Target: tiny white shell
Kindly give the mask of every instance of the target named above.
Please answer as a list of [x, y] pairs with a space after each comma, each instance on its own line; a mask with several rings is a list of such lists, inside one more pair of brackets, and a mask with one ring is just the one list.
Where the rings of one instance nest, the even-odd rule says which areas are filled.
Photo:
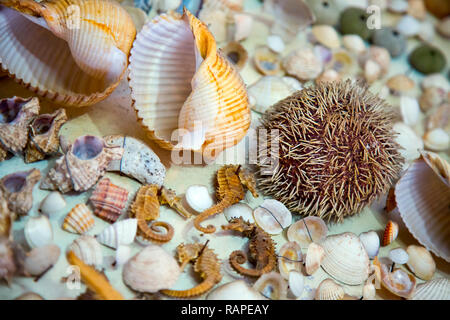
[[193, 185], [188, 187], [186, 191], [185, 196], [186, 201], [190, 207], [194, 210], [198, 212], [202, 212], [207, 209], [213, 205], [213, 200], [209, 192], [207, 187], [202, 185]]
[[206, 298], [208, 300], [264, 300], [265, 298], [257, 291], [253, 288], [248, 285], [244, 280], [234, 280], [236, 281], [229, 282], [225, 284], [218, 287], [209, 293]]
[[238, 218], [242, 216], [245, 221], [249, 221], [251, 223], [255, 223], [255, 221], [253, 217], [253, 210], [249, 205], [245, 203], [239, 202], [225, 209], [223, 213], [228, 222], [229, 221], [234, 218]]
[[254, 19], [250, 15], [238, 13], [233, 14], [235, 29], [234, 37], [234, 41], [240, 41], [248, 37], [250, 34], [252, 30]]
[[378, 64], [374, 61], [369, 59], [365, 62], [364, 67], [364, 76], [366, 81], [370, 84], [379, 79], [381, 75], [382, 71], [382, 70], [379, 64]]
[[133, 242], [137, 232], [137, 219], [126, 219], [124, 220], [118, 221], [104, 229], [100, 234], [96, 236], [97, 240], [101, 243], [107, 246], [112, 248], [116, 248], [120, 245], [127, 245]]
[[359, 35], [345, 35], [342, 39], [343, 44], [345, 48], [349, 50], [351, 52], [356, 54], [360, 54], [366, 50], [366, 47], [363, 40], [362, 39]]
[[281, 233], [284, 229], [290, 226], [292, 222], [292, 216], [291, 212], [287, 209], [285, 205], [279, 201], [272, 199], [266, 199], [260, 206], [254, 209], [253, 214], [255, 220], [258, 226], [262, 228], [265, 231], [270, 234], [277, 234]]
[[305, 268], [307, 275], [311, 275], [317, 271], [321, 265], [322, 262], [325, 256], [325, 252], [323, 248], [319, 245], [313, 242], [308, 246], [308, 250], [306, 255]]
[[403, 13], [407, 12], [409, 5], [407, 0], [392, 0], [388, 2], [388, 9], [391, 11], [395, 13]]
[[53, 241], [53, 232], [51, 224], [49, 220], [46, 216], [42, 215], [37, 217], [30, 217], [25, 224], [24, 231], [25, 237], [28, 245], [32, 248], [40, 247], [49, 244]]
[[365, 284], [363, 288], [363, 300], [375, 300], [376, 294], [376, 288], [373, 283], [368, 282], [368, 283]]
[[129, 246], [123, 245], [119, 245], [116, 251], [115, 264], [116, 267], [120, 266], [124, 264], [128, 261], [131, 256], [131, 247]]
[[419, 103], [417, 99], [406, 96], [401, 96], [400, 101], [400, 108], [403, 121], [405, 124], [413, 126], [413, 125], [417, 124], [421, 111], [420, 113], [420, 108]]
[[289, 272], [289, 279], [288, 281], [289, 287], [291, 291], [294, 295], [296, 298], [300, 297], [303, 292], [304, 286], [304, 278], [303, 274], [297, 271], [293, 270]]
[[57, 245], [52, 244], [39, 247], [34, 249], [27, 253], [24, 263], [24, 269], [29, 275], [36, 276], [40, 275], [54, 265], [55, 265], [60, 255], [60, 249]]
[[269, 35], [267, 39], [267, 44], [270, 49], [277, 53], [281, 53], [284, 51], [285, 45], [283, 40], [280, 36], [276, 35]]
[[417, 136], [415, 132], [410, 127], [403, 123], [399, 122], [394, 124], [393, 128], [398, 134], [395, 140], [402, 147], [399, 151], [401, 155], [405, 158], [406, 161], [410, 161], [416, 159], [420, 156], [419, 150], [424, 149], [424, 144], [421, 138]]
[[407, 252], [404, 249], [400, 248], [395, 248], [397, 249], [392, 249], [389, 253], [389, 257], [391, 260], [393, 262], [397, 264], [404, 264], [408, 262], [409, 256]]
[[423, 137], [424, 144], [426, 148], [435, 151], [443, 151], [447, 150], [450, 146], [450, 137], [448, 133], [446, 131], [441, 128], [436, 128], [428, 132], [427, 131]]
[[396, 27], [396, 30], [402, 34], [407, 37], [415, 36], [419, 33], [421, 28], [421, 24], [418, 20], [411, 16], [407, 15], [404, 15], [399, 21]]
[[66, 206], [66, 202], [61, 194], [57, 191], [53, 191], [48, 194], [41, 203], [40, 207], [40, 211], [44, 214], [48, 216], [60, 212]]
[[331, 279], [327, 278], [321, 282], [316, 290], [315, 299], [318, 300], [340, 300], [344, 299], [345, 293], [343, 287]]
[[450, 90], [450, 86], [449, 82], [442, 74], [438, 73], [433, 73], [435, 74], [428, 75], [424, 77], [421, 83], [422, 88], [425, 89], [433, 87], [436, 87], [446, 91]]
[[358, 236], [363, 245], [370, 259], [372, 259], [376, 256], [377, 256], [379, 251], [380, 245], [380, 240], [378, 234], [374, 231], [370, 231], [362, 233]]
[[73, 252], [76, 256], [86, 264], [94, 267], [98, 269], [102, 268], [103, 260], [103, 256], [101, 246], [99, 242], [92, 236], [87, 235], [83, 235], [74, 240], [74, 242], [69, 246], [69, 250]]

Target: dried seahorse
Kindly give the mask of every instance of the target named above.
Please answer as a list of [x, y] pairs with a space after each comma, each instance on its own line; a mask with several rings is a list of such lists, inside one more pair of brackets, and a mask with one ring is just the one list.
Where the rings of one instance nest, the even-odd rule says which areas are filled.
[[124, 300], [121, 294], [113, 288], [105, 276], [96, 271], [93, 267], [87, 265], [77, 257], [73, 251], [69, 251], [67, 255], [67, 259], [70, 264], [79, 267], [80, 273], [82, 279], [88, 287], [91, 290], [96, 293], [96, 297], [102, 300]]
[[256, 185], [255, 180], [252, 174], [248, 172], [239, 165], [226, 165], [218, 170], [216, 179], [217, 183], [217, 189], [216, 196], [220, 202], [206, 210], [197, 216], [194, 221], [194, 226], [200, 231], [207, 233], [213, 233], [216, 229], [213, 225], [209, 225], [205, 228], [200, 225], [200, 223], [209, 217], [222, 212], [228, 207], [244, 199], [245, 193], [244, 187], [250, 190], [254, 197], [258, 197], [255, 186]]
[[239, 273], [245, 276], [254, 277], [258, 277], [273, 270], [276, 266], [275, 244], [269, 234], [255, 224], [244, 221], [242, 217], [231, 219], [228, 225], [223, 225], [221, 229], [228, 230], [232, 230], [240, 232], [246, 237], [250, 239], [249, 246], [249, 256], [248, 260], [255, 265], [256, 269], [247, 269], [240, 266], [247, 261], [247, 257], [245, 253], [239, 250], [234, 251], [230, 254], [229, 261], [231, 266]]
[[[159, 218], [159, 210], [160, 204], [158, 198], [158, 185], [144, 185], [139, 190], [135, 200], [131, 207], [131, 217], [134, 217], [138, 219], [138, 234], [151, 241], [162, 243], [168, 242], [173, 238], [174, 230], [172, 226], [166, 222], [154, 221]], [[159, 233], [157, 227], [162, 227], [167, 230], [165, 234]], [[148, 224], [149, 221], [153, 221], [150, 227]]]
[[182, 216], [185, 218], [189, 218], [191, 215], [185, 208], [182, 203], [182, 202], [181, 198], [176, 195], [175, 191], [168, 189], [163, 186], [160, 190], [159, 200], [161, 205], [168, 205]]
[[201, 295], [207, 292], [222, 280], [222, 276], [220, 272], [221, 267], [219, 259], [212, 249], [208, 248], [206, 243], [205, 245], [199, 243], [189, 244], [182, 244], [177, 247], [178, 258], [182, 269], [190, 262], [194, 262], [194, 271], [199, 273], [203, 281], [198, 285], [193, 288], [186, 290], [161, 290], [160, 292], [168, 296], [179, 298], [189, 298]]

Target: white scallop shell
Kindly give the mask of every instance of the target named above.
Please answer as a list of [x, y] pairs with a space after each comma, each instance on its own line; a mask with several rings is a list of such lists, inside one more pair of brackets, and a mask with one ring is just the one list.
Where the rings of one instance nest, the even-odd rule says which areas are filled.
[[248, 285], [244, 280], [234, 280], [236, 281], [229, 282], [216, 288], [207, 295], [206, 299], [209, 300], [264, 300], [265, 298], [257, 291], [253, 288]]
[[325, 239], [328, 233], [328, 229], [325, 223], [321, 218], [313, 216], [309, 216], [297, 221], [290, 226], [288, 230], [287, 235], [289, 241], [294, 241], [299, 243], [301, 247], [306, 248], [312, 242], [319, 243]]
[[308, 246], [308, 250], [306, 255], [305, 266], [305, 270], [308, 275], [311, 275], [315, 273], [320, 267], [323, 261], [325, 256], [325, 252], [323, 247], [313, 242]]
[[294, 270], [293, 270], [289, 272], [288, 283], [290, 289], [294, 296], [298, 298], [302, 295], [304, 288], [304, 277], [302, 273]]
[[130, 244], [134, 241], [137, 231], [137, 219], [126, 219], [118, 221], [104, 229], [100, 234], [96, 236], [97, 240], [101, 243], [107, 246], [112, 248], [116, 248], [120, 245], [126, 245]]
[[66, 202], [61, 194], [57, 191], [53, 191], [48, 194], [41, 203], [40, 207], [40, 211], [44, 214], [48, 216], [55, 214], [61, 211], [66, 206]]
[[156, 292], [162, 289], [169, 289], [175, 284], [181, 272], [177, 262], [172, 256], [159, 246], [150, 244], [128, 261], [123, 268], [123, 277], [124, 283], [131, 287], [134, 290], [141, 292]]
[[370, 231], [362, 233], [358, 236], [363, 245], [370, 259], [372, 259], [376, 256], [377, 256], [379, 251], [380, 245], [380, 240], [378, 234], [374, 231]]
[[31, 217], [25, 222], [24, 232], [27, 243], [32, 248], [40, 247], [49, 244], [53, 241], [53, 232], [51, 224], [49, 220], [46, 216], [42, 215], [37, 217]]
[[363, 245], [359, 239], [355, 234], [348, 232], [345, 233], [329, 236], [322, 242], [322, 246], [325, 252], [325, 256], [321, 265], [324, 270], [334, 278], [339, 281], [349, 285], [358, 285], [363, 283], [369, 276], [369, 258]]
[[73, 241], [73, 243], [69, 246], [69, 250], [73, 251], [78, 258], [82, 260], [86, 264], [92, 266], [98, 269], [102, 268], [103, 262], [103, 256], [101, 246], [99, 242], [92, 236], [86, 235], [82, 235], [84, 236], [79, 237]]
[[32, 249], [28, 254], [27, 252], [24, 264], [24, 271], [33, 276], [38, 276], [40, 275], [51, 267], [56, 264], [60, 255], [60, 248], [57, 245], [51, 244]]
[[300, 246], [297, 242], [287, 242], [279, 249], [278, 260], [278, 267], [281, 275], [287, 280], [290, 276], [290, 272], [293, 271], [301, 272], [302, 266], [303, 257]]
[[344, 298], [345, 294], [343, 287], [341, 286], [331, 279], [327, 278], [329, 279], [326, 279], [321, 282], [316, 290], [315, 299], [318, 300], [341, 300]]
[[424, 283], [417, 286], [413, 296], [409, 299], [414, 300], [450, 300], [450, 280], [445, 278], [438, 278], [440, 279], [435, 279]]
[[277, 200], [271, 199], [265, 199], [261, 205], [254, 209], [253, 214], [256, 224], [269, 234], [277, 234], [281, 233], [284, 229], [290, 226], [292, 222], [292, 215], [290, 211], [286, 207], [284, 204]]
[[188, 187], [186, 191], [185, 196], [186, 201], [190, 207], [194, 210], [198, 212], [202, 212], [211, 207], [214, 203], [212, 198], [209, 192], [207, 187], [202, 185], [193, 185]]
[[421, 158], [413, 162], [396, 185], [395, 194], [398, 209], [402, 218], [412, 235], [426, 248], [450, 263], [450, 247], [448, 239], [450, 238], [450, 222], [449, 218], [450, 212], [450, 164], [435, 153], [423, 151]]
[[244, 220], [249, 222], [251, 223], [255, 223], [255, 221], [253, 215], [253, 210], [249, 205], [245, 203], [239, 202], [225, 209], [223, 213], [228, 222], [229, 221], [234, 218], [244, 217], [243, 218]]

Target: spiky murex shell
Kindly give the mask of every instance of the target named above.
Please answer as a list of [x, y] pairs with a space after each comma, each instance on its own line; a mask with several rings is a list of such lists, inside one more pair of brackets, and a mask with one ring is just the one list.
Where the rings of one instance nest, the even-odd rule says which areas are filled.
[[[278, 102], [263, 115], [261, 128], [267, 129], [267, 145], [259, 151], [258, 162], [260, 169], [267, 170], [264, 165], [269, 157], [278, 162], [271, 175], [262, 175], [262, 170], [258, 180], [259, 188], [266, 194], [284, 203], [291, 211], [308, 216], [317, 216], [329, 220], [342, 221], [344, 217], [353, 215], [359, 212], [382, 194], [387, 192], [400, 173], [404, 160], [398, 151], [400, 147], [394, 140], [396, 134], [393, 130], [393, 115], [389, 106], [381, 99], [375, 96], [360, 84], [348, 80], [344, 82], [332, 82], [320, 83], [315, 87], [308, 87]], [[279, 129], [279, 151], [271, 154], [272, 138], [271, 131]]]

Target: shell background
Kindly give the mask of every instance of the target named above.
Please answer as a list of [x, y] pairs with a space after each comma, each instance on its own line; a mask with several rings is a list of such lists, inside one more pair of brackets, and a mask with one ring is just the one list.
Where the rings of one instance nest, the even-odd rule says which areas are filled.
[[[201, 184], [207, 186], [211, 194], [214, 192], [211, 182], [217, 169], [224, 163], [236, 163], [243, 162], [242, 158], [245, 142], [227, 150], [218, 158], [216, 163], [206, 167], [170, 165], [170, 152], [161, 149], [148, 139], [144, 131], [136, 122], [135, 112], [131, 106], [130, 90], [125, 78], [115, 91], [104, 101], [82, 109], [66, 109], [70, 121], [61, 129], [61, 134], [67, 135], [69, 142], [84, 134], [100, 136], [119, 134], [133, 136], [146, 142], [158, 155], [168, 170], [164, 185], [175, 190], [182, 195], [191, 184]], [[74, 297], [85, 291], [85, 285], [79, 290], [69, 290], [59, 283], [61, 276], [65, 275], [68, 265], [66, 259], [60, 258], [55, 266], [36, 284], [33, 279], [23, 278], [16, 278], [9, 289], [0, 284], [0, 299], [9, 299], [17, 297], [26, 291], [34, 291], [45, 298]], [[229, 235], [208, 235], [203, 237], [175, 212], [165, 206], [161, 206], [160, 220], [170, 222], [176, 230], [173, 241], [165, 245], [165, 249], [174, 254], [176, 245], [187, 238], [199, 241], [210, 240], [209, 246], [216, 249], [220, 259], [226, 259], [231, 249], [243, 247], [248, 240], [243, 238]], [[345, 219], [342, 224], [329, 224], [329, 235], [349, 231], [359, 234], [372, 229], [381, 232], [388, 219], [396, 219], [397, 211], [387, 214], [383, 211], [384, 199], [382, 198], [356, 216]], [[65, 197], [68, 205], [63, 210], [51, 218], [55, 238], [62, 251], [79, 236], [70, 234], [61, 229], [60, 225], [69, 211], [77, 204], [88, 200], [90, 192]], [[26, 165], [19, 156], [0, 163], [0, 176], [17, 171], [34, 168], [39, 168], [44, 176], [48, 172], [48, 167], [53, 165], [54, 159], [48, 160]], [[0, 98], [16, 96], [28, 97], [31, 93], [9, 78], [0, 78]], [[121, 268], [117, 269], [107, 266], [105, 271], [112, 284], [128, 299], [134, 298], [135, 294], [123, 284]], [[264, 24], [257, 22], [251, 36], [242, 43], [251, 54], [254, 47], [261, 44], [269, 33]], [[413, 244], [420, 245], [409, 233], [404, 226], [400, 225], [400, 234], [391, 246], [380, 248], [380, 256], [386, 256], [391, 248]], [[130, 191], [129, 201], [133, 196], [141, 184], [129, 178], [112, 173], [106, 173], [112, 182]], [[300, 299], [311, 299], [311, 293], [306, 288], [316, 288], [321, 281], [330, 277], [320, 268], [312, 278], [305, 276], [305, 289]], [[392, 61], [388, 76], [406, 72], [409, 68], [404, 56]], [[261, 76], [248, 63], [240, 74], [247, 86], [258, 80]], [[433, 255], [437, 265], [435, 278], [450, 277], [450, 268], [449, 264]], [[196, 284], [195, 280], [187, 273], [181, 275], [174, 289], [184, 289]], [[37, 215], [39, 203], [49, 192], [34, 188], [35, 199], [30, 215]], [[95, 216], [95, 226], [88, 234], [94, 235], [99, 233], [109, 224]], [[284, 53], [286, 54], [296, 47], [304, 44], [306, 40], [304, 34], [299, 34], [297, 39], [288, 45]], [[444, 50], [450, 62], [450, 44], [437, 35], [434, 42]], [[259, 0], [245, 0], [245, 9], [257, 13], [260, 6]], [[58, 107], [46, 101], [41, 101], [41, 113], [52, 113]], [[218, 215], [207, 222], [217, 227], [227, 222], [223, 215]], [[23, 231], [24, 221], [16, 221], [14, 229], [14, 237], [20, 242], [19, 234]], [[346, 293], [357, 295], [362, 293], [362, 286], [344, 286]], [[263, 197], [255, 199], [250, 196], [243, 201], [253, 208], [262, 203]], [[278, 249], [288, 240], [282, 234], [274, 237]], [[377, 81], [369, 89], [377, 94], [383, 85], [382, 81]], [[115, 254], [108, 248], [101, 246], [105, 260]], [[132, 247], [132, 256], [143, 248], [136, 241]], [[387, 293], [378, 293], [377, 299], [396, 299]], [[236, 280], [224, 272], [224, 278], [220, 284]], [[398, 18], [394, 15], [386, 14], [386, 23], [393, 22]], [[412, 70], [411, 77], [419, 83], [422, 76]], [[420, 124], [413, 128], [420, 137], [424, 129]], [[408, 48], [412, 49], [418, 41], [412, 38], [408, 43]], [[252, 112], [253, 126], [257, 124], [258, 114]], [[388, 102], [395, 104], [396, 98], [388, 95]], [[448, 161], [450, 154], [441, 153]]]

